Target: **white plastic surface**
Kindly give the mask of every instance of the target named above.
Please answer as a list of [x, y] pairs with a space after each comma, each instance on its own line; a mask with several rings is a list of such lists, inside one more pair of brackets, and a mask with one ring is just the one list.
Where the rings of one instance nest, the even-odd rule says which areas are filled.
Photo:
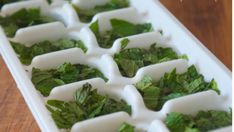
[[[78, 16], [70, 4], [61, 0], [56, 0], [52, 5], [48, 5], [44, 0], [34, 0], [5, 5], [2, 9], [0, 14], [4, 16], [12, 13], [22, 8], [40, 7], [44, 15], [50, 16], [63, 22], [56, 22], [19, 29], [12, 41], [23, 43], [28, 46], [40, 41], [47, 40], [52, 41], [63, 38], [70, 38], [83, 41], [88, 49], [86, 54], [81, 50], [76, 48], [59, 51], [37, 56], [34, 58], [30, 66], [23, 66], [16, 55], [3, 31], [0, 29], [0, 51], [18, 86], [42, 131], [54, 132], [59, 131], [45, 106], [46, 100], [50, 99], [71, 100], [76, 89], [81, 87], [84, 83], [88, 82], [92, 84], [94, 88], [97, 88], [100, 93], [116, 99], [123, 99], [132, 106], [132, 116], [122, 112], [115, 113], [76, 123], [70, 131], [89, 132], [98, 131], [109, 132], [116, 131], [122, 122], [128, 122], [136, 127], [137, 131], [160, 132], [169, 132], [163, 122], [167, 113], [174, 112], [180, 112], [194, 115], [200, 110], [207, 110], [211, 109], [218, 110], [228, 110], [231, 105], [231, 99], [232, 95], [231, 90], [231, 72], [209, 51], [186, 29], [157, 1], [151, 0], [144, 1], [140, 0], [131, 0], [132, 7], [96, 14], [92, 21], [93, 22], [98, 19], [101, 33], [111, 28], [109, 20], [113, 18], [123, 19], [135, 23], [151, 22], [155, 30], [161, 29], [165, 32], [163, 37], [157, 32], [146, 33], [127, 37], [130, 41], [129, 45], [126, 48], [138, 47], [147, 49], [153, 43], [157, 43], [157, 46], [166, 47], [171, 47], [179, 54], [188, 54], [189, 61], [179, 59], [170, 61], [141, 68], [133, 78], [126, 78], [121, 75], [117, 65], [112, 58], [114, 54], [120, 52], [121, 42], [122, 38], [116, 40], [111, 49], [104, 49], [99, 47], [95, 36], [87, 26], [89, 25], [80, 22]], [[155, 80], [159, 80], [164, 74], [176, 68], [178, 73], [184, 73], [190, 64], [195, 64], [201, 74], [202, 73], [207, 81], [213, 78], [217, 81], [221, 94], [220, 96], [213, 91], [206, 91], [182, 97], [167, 101], [160, 111], [152, 111], [146, 108], [140, 94], [133, 85], [143, 78], [144, 75], [149, 75]], [[95, 78], [81, 81], [57, 87], [52, 90], [50, 96], [44, 98], [35, 88], [30, 79], [32, 66], [42, 69], [48, 69], [55, 68], [65, 62], [69, 62], [73, 64], [85, 64], [97, 68], [109, 79], [106, 84], [101, 78]], [[95, 2], [87, 0], [73, 0], [72, 4], [79, 4], [81, 9], [89, 9], [97, 5], [102, 4], [109, 0], [96, 0]], [[214, 130], [216, 132], [227, 132], [231, 131], [231, 127]]]

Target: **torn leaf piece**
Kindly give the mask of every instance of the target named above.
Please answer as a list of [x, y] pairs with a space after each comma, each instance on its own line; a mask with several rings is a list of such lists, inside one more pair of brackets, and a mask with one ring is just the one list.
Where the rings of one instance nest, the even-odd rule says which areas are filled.
[[116, 100], [111, 98], [106, 95], [103, 95], [99, 94], [97, 89], [93, 88], [91, 84], [88, 83], [84, 84], [82, 88], [78, 89], [74, 95], [74, 99], [70, 101], [50, 100], [48, 100], [46, 105], [47, 109], [51, 112], [52, 117], [59, 129], [70, 129], [75, 123], [89, 119], [109, 114], [116, 112], [122, 111], [126, 112], [131, 115], [131, 106], [126, 103], [125, 101], [121, 100]]

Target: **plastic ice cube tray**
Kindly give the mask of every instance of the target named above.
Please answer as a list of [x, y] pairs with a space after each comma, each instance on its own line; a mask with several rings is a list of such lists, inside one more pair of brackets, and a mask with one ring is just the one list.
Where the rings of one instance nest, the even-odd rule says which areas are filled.
[[[145, 48], [149, 48], [150, 44], [156, 42], [157, 46], [166, 47], [171, 47], [179, 54], [188, 54], [189, 61], [179, 59], [143, 67], [137, 71], [136, 75], [132, 78], [123, 77], [112, 57], [116, 53], [120, 51], [122, 38], [116, 40], [110, 49], [106, 49], [99, 47], [95, 36], [88, 27], [91, 23], [83, 23], [79, 21], [79, 18], [72, 6], [66, 1], [60, 0], [56, 0], [50, 5], [44, 0], [31, 0], [4, 5], [1, 11], [2, 16], [9, 15], [22, 8], [33, 8], [37, 7], [41, 9], [43, 15], [52, 17], [59, 21], [51, 23], [38, 25], [19, 29], [14, 38], [7, 38], [2, 30], [0, 30], [0, 51], [17, 84], [17, 85], [40, 127], [42, 131], [55, 132], [64, 130], [59, 130], [56, 126], [49, 112], [45, 107], [45, 103], [47, 99], [71, 100], [76, 89], [88, 82], [98, 89], [99, 94], [106, 94], [113, 98], [122, 99], [132, 106], [132, 114], [131, 116], [124, 112], [119, 112], [76, 123], [70, 131], [89, 132], [99, 131], [102, 132], [115, 132], [122, 122], [128, 122], [136, 127], [138, 131], [161, 132], [167, 132], [169, 131], [163, 122], [167, 113], [174, 112], [180, 112], [193, 115], [200, 110], [228, 110], [231, 106], [232, 91], [231, 82], [231, 72], [208, 50], [183, 26], [163, 7], [159, 1], [155, 0], [130, 0], [132, 7], [100, 13], [94, 16], [92, 22], [99, 21], [100, 32], [112, 29], [109, 20], [113, 18], [122, 19], [134, 23], [151, 22], [156, 32], [145, 33], [127, 37], [131, 41], [126, 48], [138, 47]], [[215, 91], [206, 91], [170, 100], [165, 103], [160, 111], [152, 111], [146, 108], [140, 94], [132, 84], [134, 84], [143, 78], [144, 75], [150, 75], [155, 81], [161, 78], [164, 74], [176, 68], [178, 73], [184, 73], [190, 64], [195, 64], [199, 71], [204, 75], [206, 80], [211, 80], [213, 77], [217, 82], [221, 93], [220, 97]], [[35, 88], [31, 81], [31, 71], [33, 66], [42, 69], [48, 69], [55, 68], [65, 62], [85, 64], [99, 69], [109, 80], [106, 82], [99, 78], [95, 78], [81, 81], [57, 87], [53, 89], [48, 97], [44, 98]], [[22, 65], [10, 44], [8, 39], [28, 45], [45, 40], [56, 40], [60, 38], [71, 38], [77, 40], [82, 40], [88, 49], [86, 55], [82, 50], [75, 48], [50, 53], [41, 55], [35, 57], [29, 66]], [[74, 0], [71, 2], [83, 9], [90, 9], [97, 5], [103, 4], [111, 0], [97, 0], [93, 1], [85, 0]], [[231, 131], [231, 126], [212, 131], [223, 132]], [[156, 31], [163, 28], [164, 34], [163, 37]]]

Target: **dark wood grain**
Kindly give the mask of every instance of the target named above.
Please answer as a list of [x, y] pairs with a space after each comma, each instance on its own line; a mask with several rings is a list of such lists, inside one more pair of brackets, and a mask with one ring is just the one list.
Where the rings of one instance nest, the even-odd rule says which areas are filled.
[[33, 117], [21, 95], [13, 79], [2, 58], [0, 56], [0, 132], [35, 132], [40, 131]]
[[[230, 69], [232, 65], [231, 56], [232, 51], [231, 46], [231, 8], [231, 0], [213, 0], [181, 0], [162, 0], [161, 1], [181, 22], [202, 42]], [[33, 132], [40, 131], [31, 113], [27, 107], [19, 91], [16, 87], [16, 85], [6, 66], [0, 57], [0, 132]]]
[[232, 30], [231, 9], [232, 4], [231, 0], [160, 0], [181, 22], [211, 51], [231, 70], [232, 66]]

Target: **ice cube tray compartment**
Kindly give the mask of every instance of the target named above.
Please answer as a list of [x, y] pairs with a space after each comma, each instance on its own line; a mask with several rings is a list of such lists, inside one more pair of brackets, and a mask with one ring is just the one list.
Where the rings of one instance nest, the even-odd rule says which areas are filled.
[[[206, 91], [194, 94], [171, 100], [167, 101], [164, 105], [163, 111], [164, 115], [165, 115], [163, 120], [165, 120], [166, 116], [166, 114], [173, 112], [177, 112], [185, 114], [188, 114], [193, 116], [197, 114], [198, 111], [202, 110], [206, 111], [207, 110], [219, 110], [230, 111], [230, 108], [227, 107], [222, 104], [226, 101], [224, 99], [219, 96], [218, 95], [215, 91], [211, 90], [207, 90], [209, 91]], [[211, 130], [211, 132], [221, 132], [225, 131], [227, 132], [232, 131], [232, 127], [231, 126], [227, 126], [227, 127], [216, 129], [218, 130]], [[189, 107], [189, 111], [188, 109]], [[202, 102], [204, 103], [201, 103]]]
[[[93, 119], [90, 119], [83, 121], [77, 123], [73, 126], [71, 131], [79, 131], [77, 130], [84, 131], [92, 131], [96, 130], [96, 128], [92, 126], [105, 125], [107, 126], [103, 127], [98, 127], [98, 129], [113, 132], [117, 130], [120, 125], [124, 122], [128, 122], [134, 125], [138, 129], [143, 130], [147, 130], [149, 126], [145, 122], [146, 117], [141, 115], [145, 115], [145, 109], [143, 101], [140, 94], [138, 92], [135, 88], [130, 85], [111, 85], [107, 84], [101, 79], [89, 79], [91, 80], [87, 80], [70, 84], [62, 86], [57, 87], [52, 90], [50, 96], [45, 99], [47, 100], [54, 99], [59, 100], [68, 101], [72, 100], [74, 94], [77, 89], [82, 87], [82, 85], [88, 82], [89, 83], [95, 88], [97, 89], [99, 93], [103, 95], [107, 95], [112, 98], [117, 100], [122, 99], [126, 101], [132, 108], [132, 114], [130, 115], [123, 114], [123, 112], [121, 112], [110, 114], [104, 116], [97, 117]], [[150, 116], [163, 118], [159, 116], [161, 115], [156, 113], [156, 114]], [[116, 121], [112, 122], [109, 120], [114, 120]]]
[[[165, 48], [169, 47], [173, 48], [174, 51], [177, 51], [177, 54], [180, 55], [180, 54], [176, 49], [176, 47], [168, 42], [168, 38], [163, 36], [158, 32], [148, 32], [150, 33], [146, 33], [130, 36], [131, 37], [120, 38], [115, 41], [113, 46], [115, 49], [116, 50], [112, 53], [112, 57], [115, 54], [120, 52], [121, 50], [121, 41], [124, 39], [128, 39], [129, 41], [128, 45], [124, 48], [126, 49], [133, 48], [138, 48], [149, 49], [152, 44], [156, 43], [156, 47], [161, 47]], [[132, 79], [127, 77], [122, 76], [116, 63], [114, 64], [115, 74], [116, 79], [114, 80], [117, 80], [121, 82], [125, 82], [125, 84], [133, 84], [137, 82], [133, 80], [141, 81], [137, 78], [142, 78], [140, 77], [144, 76], [144, 72], [149, 73], [154, 73], [154, 67], [168, 67], [168, 70], [161, 70], [163, 72], [155, 74], [156, 76], [164, 74], [167, 71], [168, 73], [170, 69], [168, 65], [165, 65], [163, 64], [168, 62], [163, 62], [161, 63], [160, 63], [143, 67], [139, 69], [138, 70], [136, 74]], [[177, 64], [177, 61], [179, 64], [181, 60], [182, 61], [185, 63], [186, 62], [180, 59], [168, 61], [171, 62]], [[173, 64], [173, 67], [178, 69], [179, 71], [180, 69], [180, 67], [176, 65], [174, 66]], [[115, 62], [113, 58], [111, 58], [113, 62]], [[182, 63], [180, 66], [183, 65]]]
[[110, 0], [98, 0], [94, 1], [80, 0], [72, 0], [72, 4], [73, 4], [78, 6], [79, 4], [79, 8], [83, 9], [87, 9], [85, 10], [90, 9], [91, 9], [98, 5], [102, 5], [107, 4], [105, 3], [112, 1]]
[[[54, 99], [58, 100], [69, 101], [73, 100], [73, 96], [76, 90], [80, 88], [86, 83], [90, 83], [93, 87], [93, 89], [97, 89], [99, 94], [108, 96], [111, 98], [118, 100], [122, 99], [130, 105], [131, 105], [132, 109], [132, 116], [133, 118], [139, 114], [134, 113], [139, 110], [140, 103], [138, 102], [141, 98], [139, 94], [135, 94], [137, 93], [136, 89], [123, 86], [123, 85], [118, 86], [110, 85], [106, 84], [102, 79], [91, 79], [83, 81], [74, 83], [73, 83], [66, 85], [57, 87], [53, 89], [50, 95], [45, 99], [47, 100]], [[97, 124], [95, 125], [102, 124], [106, 124], [106, 123], [109, 119], [114, 117], [117, 121], [113, 122], [109, 122], [108, 124], [116, 124], [115, 122], [119, 122], [117, 124], [117, 126], [118, 126], [124, 123], [117, 120], [124, 120], [121, 118], [128, 119], [123, 121], [127, 122], [131, 121], [130, 117], [127, 113], [123, 112], [118, 112], [119, 114], [116, 113], [105, 115], [105, 117], [100, 116], [93, 119], [91, 119], [79, 122], [74, 125], [76, 129], [74, 130], [72, 127], [72, 131], [75, 131], [80, 130], [76, 128], [84, 127], [83, 128], [84, 130], [88, 129], [89, 131], [93, 130], [92, 131], [96, 129], [96, 128], [90, 126], [89, 124]], [[98, 128], [101, 129], [111, 131], [117, 130], [118, 127], [114, 127], [113, 125], [108, 125], [108, 127]], [[120, 117], [116, 116], [120, 114]]]
[[65, 27], [75, 27], [79, 28], [76, 26], [81, 24], [77, 24], [78, 20], [76, 13], [70, 4], [66, 2], [60, 3], [62, 4], [57, 4], [57, 6], [53, 6], [48, 4], [46, 0], [27, 0], [29, 1], [24, 1], [8, 4], [7, 4], [2, 7], [0, 15], [3, 16], [8, 16], [23, 8], [28, 9], [35, 8], [39, 8], [42, 16], [50, 17], [56, 20], [53, 22], [42, 24], [26, 27], [18, 29], [18, 30], [15, 35], [20, 34], [20, 32], [24, 32], [26, 30], [37, 27], [40, 28], [48, 24], [56, 24], [56, 22], [62, 23], [63, 24], [67, 26]]
[[[124, 112], [118, 112], [110, 115], [106, 115], [99, 117], [98, 117], [92, 120], [88, 120], [84, 122], [77, 123], [72, 127], [71, 132], [83, 131], [84, 132], [100, 131], [107, 132], [116, 132], [123, 122], [127, 122], [130, 123], [130, 118], [128, 114]], [[107, 126], [109, 127], [106, 127]]]
[[[111, 30], [112, 28], [110, 21], [110, 20], [115, 18], [116, 19], [124, 20], [135, 24], [140, 24], [144, 22], [142, 21], [144, 20], [140, 19], [140, 14], [138, 14], [136, 9], [132, 7], [128, 7], [130, 8], [125, 8], [111, 11], [99, 13], [93, 17], [93, 19], [89, 26], [93, 23], [97, 21], [98, 21], [100, 35], [101, 34], [105, 33], [105, 31]], [[90, 50], [92, 50], [88, 53], [93, 54], [99, 55], [106, 54], [113, 54], [119, 50], [120, 46], [119, 44], [114, 43], [112, 47], [108, 49], [100, 47], [98, 43], [95, 35], [91, 30], [89, 27], [85, 27], [81, 29], [81, 32], [85, 34], [89, 34], [89, 42], [93, 44], [90, 45]], [[118, 43], [119, 40], [117, 38], [116, 42]]]
[[65, 63], [77, 64], [81, 64], [90, 66], [92, 68], [96, 68], [102, 72], [104, 76], [108, 79], [108, 82], [112, 82], [113, 80], [113, 72], [112, 68], [113, 62], [109, 61], [108, 56], [109, 55], [104, 55], [100, 57], [91, 57], [86, 55], [78, 48], [71, 48], [73, 49], [69, 49], [61, 51], [50, 53], [46, 55], [44, 55], [38, 56], [34, 58], [32, 64], [31, 63], [31, 68], [33, 67], [38, 68], [44, 70], [55, 69], [59, 66]]
[[[167, 113], [174, 112], [180, 112], [193, 115], [200, 110], [207, 110], [211, 109], [218, 110], [227, 110], [231, 105], [231, 75], [229, 70], [213, 55], [196, 39], [157, 1], [150, 0], [146, 1], [136, 0], [131, 0], [131, 7], [106, 12], [98, 13], [89, 24], [85, 24], [79, 21], [78, 15], [68, 2], [61, 0], [56, 0], [50, 5], [44, 0], [33, 0], [4, 5], [0, 14], [3, 16], [11, 14], [19, 9], [37, 7], [41, 8], [43, 14], [51, 16], [61, 21], [38, 25], [30, 27], [26, 27], [18, 30], [14, 38], [10, 40], [22, 43], [29, 47], [34, 43], [46, 40], [54, 41], [63, 38], [69, 38], [83, 41], [88, 50], [85, 54], [80, 48], [75, 48], [63, 50], [41, 55], [34, 57], [30, 66], [25, 66], [21, 64], [4, 33], [0, 29], [0, 38], [2, 43], [0, 46], [1, 53], [27, 103], [39, 125], [42, 131], [64, 131], [57, 128], [48, 110], [46, 109], [45, 104], [47, 99], [71, 100], [76, 89], [80, 88], [84, 83], [88, 82], [102, 94], [107, 94], [112, 98], [119, 98], [123, 99], [132, 106], [132, 115], [122, 112], [118, 112], [79, 122], [73, 125], [71, 131], [89, 132], [94, 131], [116, 131], [119, 126], [124, 122], [128, 122], [136, 127], [137, 131], [160, 132], [169, 132], [163, 121]], [[158, 80], [167, 72], [171, 72], [175, 67], [178, 73], [184, 73], [190, 64], [195, 64], [199, 72], [205, 76], [205, 80], [210, 81], [213, 77], [217, 82], [222, 95], [219, 95], [215, 92], [210, 90], [193, 94], [170, 100], [165, 103], [160, 111], [153, 111], [146, 108], [142, 96], [137, 90], [134, 85], [142, 79], [145, 75], [149, 75], [154, 80]], [[113, 58], [113, 54], [121, 52], [121, 40], [128, 38], [130, 41], [126, 48], [134, 48], [136, 47], [148, 49], [151, 44], [156, 42], [159, 47], [172, 47], [179, 55], [184, 54], [188, 55], [189, 61], [179, 59], [147, 66], [139, 69], [133, 78], [122, 77], [118, 67]], [[53, 89], [48, 97], [43, 97], [35, 88], [30, 79], [32, 66], [43, 70], [55, 68], [66, 62], [76, 64], [85, 64], [97, 68], [109, 79], [107, 83], [102, 78], [93, 78], [59, 86]], [[113, 18], [122, 19], [136, 24], [137, 23], [151, 22], [155, 31], [153, 32], [140, 34], [117, 39], [110, 49], [104, 49], [99, 46], [95, 36], [89, 28], [90, 24], [98, 20], [100, 34], [111, 29], [110, 20]], [[86, 0], [73, 0], [71, 4], [78, 5], [82, 9], [89, 9], [111, 0], [96, 0], [95, 2]], [[231, 126], [224, 128], [213, 130], [218, 132], [231, 131]], [[163, 29], [163, 35], [159, 34], [156, 29]]]

